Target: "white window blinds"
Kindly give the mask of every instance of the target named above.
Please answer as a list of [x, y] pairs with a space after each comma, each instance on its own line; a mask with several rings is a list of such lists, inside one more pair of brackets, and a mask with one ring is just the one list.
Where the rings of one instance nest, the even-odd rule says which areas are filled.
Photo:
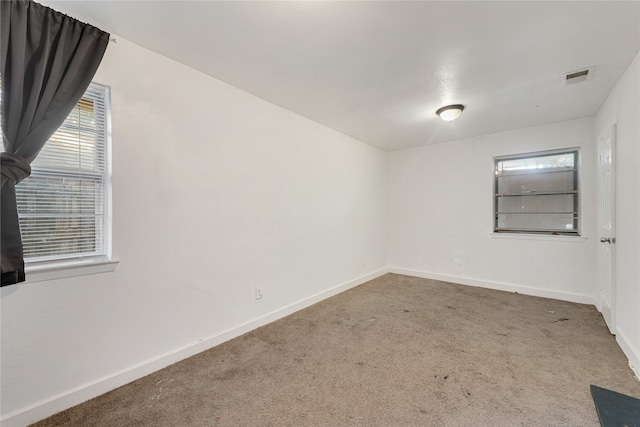
[[578, 149], [566, 150], [495, 158], [494, 232], [529, 233], [559, 235], [580, 235], [579, 203]]
[[16, 186], [17, 205], [23, 242], [25, 263], [80, 258], [108, 256], [109, 231], [108, 216], [108, 175], [107, 118], [106, 87], [92, 84], [63, 124], [49, 140], [32, 164], [32, 175]]

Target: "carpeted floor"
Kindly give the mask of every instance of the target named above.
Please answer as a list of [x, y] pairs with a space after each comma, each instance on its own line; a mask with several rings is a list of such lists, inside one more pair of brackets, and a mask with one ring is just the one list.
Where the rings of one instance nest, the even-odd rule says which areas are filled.
[[202, 353], [42, 421], [33, 426], [119, 426], [473, 426], [600, 426], [590, 392], [590, 383], [639, 398], [640, 387], [614, 337], [610, 335], [600, 314], [590, 306], [389, 274]]

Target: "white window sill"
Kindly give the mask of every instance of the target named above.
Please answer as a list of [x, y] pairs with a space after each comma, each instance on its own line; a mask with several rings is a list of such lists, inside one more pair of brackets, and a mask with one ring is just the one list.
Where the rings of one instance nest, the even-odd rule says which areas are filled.
[[90, 260], [86, 261], [61, 262], [35, 265], [25, 265], [25, 283], [31, 283], [87, 275], [111, 272], [115, 271], [119, 261], [115, 260]]
[[549, 241], [579, 243], [585, 242], [587, 238], [583, 236], [552, 235], [543, 235], [511, 233], [490, 233], [491, 237], [502, 239], [528, 240]]

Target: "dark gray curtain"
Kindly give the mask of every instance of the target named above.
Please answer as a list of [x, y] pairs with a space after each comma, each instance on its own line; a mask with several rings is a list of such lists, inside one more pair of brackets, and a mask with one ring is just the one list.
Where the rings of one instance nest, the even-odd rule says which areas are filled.
[[64, 121], [80, 99], [90, 83], [102, 59], [109, 40], [109, 34], [34, 2], [28, 1], [2, 1], [0, 5], [0, 70], [2, 77], [2, 129], [4, 149], [0, 156], [1, 188], [0, 210], [1, 230], [1, 262], [2, 286], [24, 281], [24, 267], [22, 243], [19, 226], [15, 195], [15, 185], [31, 174], [30, 165], [46, 142]]

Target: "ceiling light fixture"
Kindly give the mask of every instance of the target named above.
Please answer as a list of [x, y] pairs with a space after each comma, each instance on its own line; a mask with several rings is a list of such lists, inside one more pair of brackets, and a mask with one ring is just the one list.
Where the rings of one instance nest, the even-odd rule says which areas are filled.
[[451, 105], [445, 106], [437, 110], [436, 113], [440, 118], [446, 121], [452, 121], [458, 118], [464, 109], [464, 106], [460, 104]]

